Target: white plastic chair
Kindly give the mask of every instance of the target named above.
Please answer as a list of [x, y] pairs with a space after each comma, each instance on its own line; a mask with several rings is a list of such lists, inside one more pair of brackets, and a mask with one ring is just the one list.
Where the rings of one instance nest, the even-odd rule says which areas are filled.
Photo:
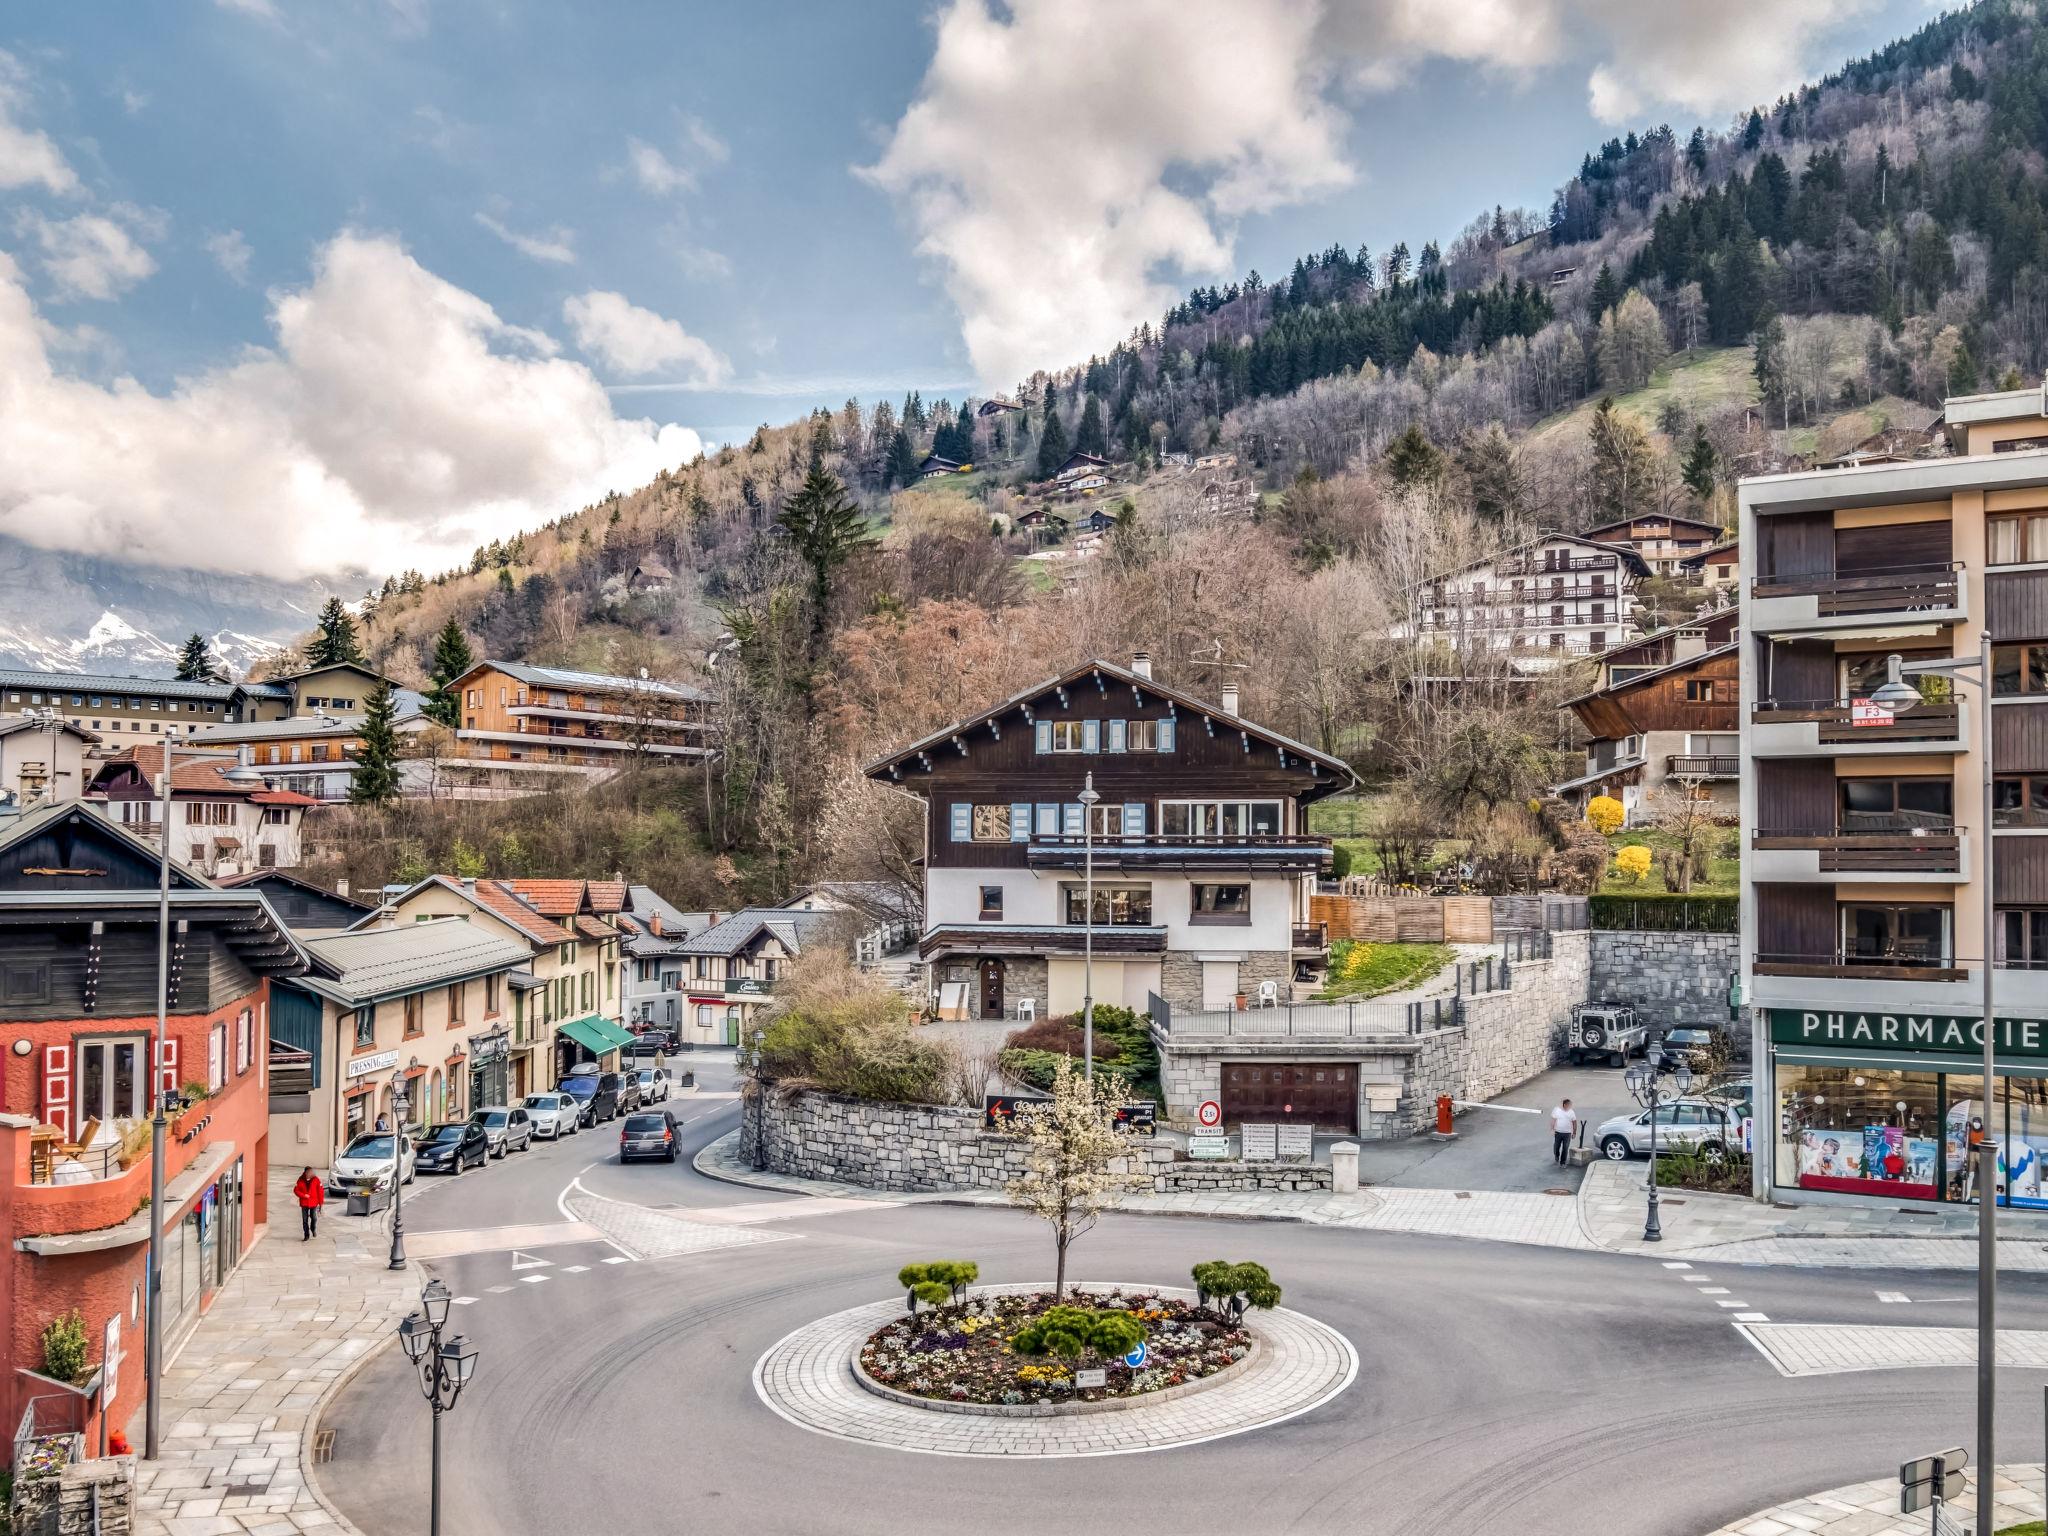
[[1279, 1006], [1278, 985], [1277, 980], [1267, 979], [1259, 983], [1254, 1003], [1254, 1007], [1271, 1008]]
[[1016, 1002], [1016, 1016], [1019, 1021], [1026, 1023], [1035, 1022], [1035, 999], [1029, 998], [1022, 998]]

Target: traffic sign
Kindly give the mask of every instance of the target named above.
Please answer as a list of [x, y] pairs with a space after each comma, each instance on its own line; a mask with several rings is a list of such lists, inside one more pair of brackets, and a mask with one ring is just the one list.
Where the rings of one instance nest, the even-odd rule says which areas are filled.
[[1123, 1357], [1126, 1366], [1134, 1370], [1143, 1367], [1147, 1359], [1147, 1351], [1145, 1343], [1141, 1340], [1135, 1348]]
[[1212, 1128], [1218, 1126], [1221, 1120], [1220, 1104], [1213, 1100], [1206, 1100], [1199, 1105], [1197, 1113], [1198, 1123], [1205, 1128]]
[[1929, 1509], [1937, 1500], [1946, 1502], [1958, 1499], [1967, 1488], [1963, 1470], [1968, 1460], [1967, 1452], [1960, 1446], [1933, 1455], [1913, 1459], [1900, 1464], [1900, 1513], [1910, 1514]]
[[1946, 1470], [1959, 1470], [1968, 1465], [1968, 1454], [1964, 1448], [1955, 1447], [1933, 1455], [1914, 1459], [1901, 1463], [1899, 1477], [1901, 1484], [1906, 1485], [1930, 1481]]

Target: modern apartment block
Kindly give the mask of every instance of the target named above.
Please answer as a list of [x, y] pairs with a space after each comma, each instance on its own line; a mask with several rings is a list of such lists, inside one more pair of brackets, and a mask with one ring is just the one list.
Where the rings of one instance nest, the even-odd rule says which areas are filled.
[[[2048, 399], [2039, 388], [1949, 400], [1933, 456], [1755, 478], [1740, 486], [1743, 603], [1741, 661], [1742, 972], [1754, 1026], [1756, 1196], [1972, 1202], [1978, 1195], [1967, 1152], [1973, 1119], [2002, 1147], [2001, 1198], [2018, 1206], [2048, 1206], [2039, 1163], [2048, 1149], [2048, 451]], [[1968, 682], [1922, 679], [1923, 703], [1894, 717], [1870, 706], [1887, 658], [1976, 658], [1987, 630], [1994, 650], [1988, 698]], [[1983, 965], [1994, 965], [1996, 1045], [2005, 1062], [1989, 1089], [1980, 1076]], [[1983, 825], [1980, 744], [1990, 709], [1994, 825]], [[1981, 915], [1987, 863], [1996, 915], [1988, 935]]]
[[1638, 635], [1633, 615], [1635, 585], [1650, 573], [1647, 561], [1626, 543], [1604, 543], [1571, 535], [1550, 534], [1424, 582], [1411, 598], [1412, 625], [1401, 626], [1397, 634], [1412, 628], [1417, 638], [1462, 647], [1490, 647], [1556, 658], [1597, 653]]

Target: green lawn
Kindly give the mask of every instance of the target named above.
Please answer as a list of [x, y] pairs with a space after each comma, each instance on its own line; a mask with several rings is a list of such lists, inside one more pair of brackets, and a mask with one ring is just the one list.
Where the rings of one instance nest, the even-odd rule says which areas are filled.
[[2048, 1536], [2048, 1525], [2040, 1521], [2032, 1521], [2019, 1525], [2004, 1527], [1997, 1536]]
[[[1666, 402], [1682, 402], [1696, 418], [1726, 405], [1752, 403], [1758, 398], [1750, 347], [1744, 345], [1673, 353], [1644, 388], [1614, 396], [1617, 406], [1640, 415], [1654, 429]], [[1597, 396], [1569, 410], [1553, 415], [1532, 429], [1528, 441], [1555, 436], [1585, 435], [1598, 402]]]
[[[1704, 882], [1695, 881], [1690, 894], [1705, 896], [1736, 895], [1739, 891], [1739, 859], [1731, 853], [1713, 858], [1710, 867], [1710, 879]], [[1599, 888], [1599, 894], [1624, 896], [1665, 893], [1667, 889], [1661, 869], [1653, 859], [1651, 870], [1640, 883], [1630, 883], [1610, 867]], [[1676, 847], [1676, 839], [1669, 834], [1652, 829], [1628, 829], [1610, 835], [1608, 840], [1615, 850], [1632, 845], [1648, 846], [1657, 855]], [[1723, 829], [1723, 838], [1729, 838], [1730, 829]], [[1731, 837], [1727, 846], [1734, 847]]]
[[1327, 1001], [1367, 998], [1409, 988], [1427, 979], [1452, 961], [1455, 952], [1445, 944], [1375, 943], [1338, 939], [1331, 945], [1330, 982], [1319, 996]]

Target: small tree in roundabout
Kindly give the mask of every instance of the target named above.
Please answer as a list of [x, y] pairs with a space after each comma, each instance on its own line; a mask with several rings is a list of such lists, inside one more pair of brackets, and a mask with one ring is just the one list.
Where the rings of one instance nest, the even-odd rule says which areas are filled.
[[1102, 1210], [1147, 1182], [1143, 1174], [1113, 1166], [1128, 1152], [1114, 1128], [1115, 1110], [1129, 1100], [1129, 1086], [1120, 1075], [1098, 1073], [1092, 1083], [1065, 1058], [1057, 1064], [1049, 1100], [1019, 1109], [1010, 1131], [1026, 1141], [1026, 1171], [1006, 1188], [1010, 1200], [1052, 1225], [1056, 1251], [1055, 1298], [1063, 1297], [1068, 1249], [1074, 1239], [1091, 1229]]
[[1017, 1353], [1030, 1356], [1053, 1355], [1070, 1361], [1089, 1351], [1105, 1358], [1127, 1355], [1146, 1339], [1147, 1332], [1142, 1322], [1127, 1313], [1054, 1305], [1010, 1339], [1010, 1347]]
[[1227, 1315], [1229, 1322], [1238, 1323], [1249, 1308], [1270, 1309], [1278, 1305], [1283, 1293], [1265, 1267], [1253, 1262], [1206, 1261], [1193, 1266], [1192, 1275], [1200, 1303], [1205, 1308], [1211, 1308], [1212, 1303], [1220, 1303], [1219, 1315]]
[[904, 1266], [899, 1272], [897, 1281], [905, 1289], [908, 1310], [913, 1316], [920, 1301], [929, 1306], [938, 1306], [950, 1301], [957, 1303], [962, 1299], [968, 1286], [978, 1279], [978, 1264], [972, 1261], [932, 1261]]

